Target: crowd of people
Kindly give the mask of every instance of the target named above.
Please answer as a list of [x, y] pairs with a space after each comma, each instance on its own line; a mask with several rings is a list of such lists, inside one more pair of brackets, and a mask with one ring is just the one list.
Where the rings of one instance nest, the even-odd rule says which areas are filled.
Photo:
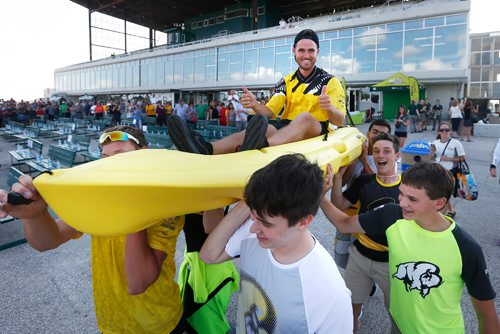
[[[166, 218], [145, 230], [121, 237], [92, 237], [92, 265], [95, 306], [99, 331], [103, 333], [129, 332], [168, 333], [224, 333], [229, 330], [225, 316], [229, 295], [239, 286], [238, 316], [235, 329], [239, 333], [356, 333], [363, 303], [369, 298], [376, 284], [384, 293], [384, 301], [394, 333], [463, 333], [465, 329], [460, 303], [465, 283], [477, 315], [480, 333], [500, 333], [500, 325], [494, 303], [496, 295], [489, 278], [486, 262], [479, 244], [453, 220], [453, 208], [449, 205], [455, 184], [448, 163], [459, 162], [462, 156], [446, 158], [452, 144], [448, 138], [451, 128], [448, 123], [436, 122], [440, 137], [434, 142], [433, 159], [440, 163], [424, 162], [413, 165], [400, 176], [397, 169], [401, 135], [391, 136], [391, 126], [386, 120], [375, 120], [370, 125], [367, 142], [358, 161], [334, 174], [330, 165], [325, 175], [317, 164], [298, 154], [287, 154], [256, 171], [247, 182], [242, 199], [226, 213], [221, 208], [194, 214], [203, 231], [193, 250], [195, 255], [189, 259], [190, 289], [180, 289], [173, 281], [175, 240], [183, 226], [191, 226], [187, 216]], [[278, 82], [270, 101], [262, 102], [244, 86], [241, 98], [230, 90], [227, 106], [213, 101], [206, 105], [180, 101], [167, 112], [167, 106], [145, 102], [144, 113], [158, 116], [159, 105], [161, 120], [166, 120], [170, 136], [178, 150], [196, 154], [221, 154], [258, 149], [297, 141], [329, 133], [329, 124], [342, 125], [346, 113], [345, 92], [338, 78], [315, 66], [319, 50], [319, 38], [313, 30], [306, 29], [296, 35], [292, 50], [298, 69]], [[10, 215], [21, 218], [27, 239], [31, 246], [40, 251], [52, 249], [82, 234], [61, 220], [49, 215], [47, 204], [36, 190], [30, 177], [24, 175], [11, 189], [34, 201], [27, 205], [14, 206], [7, 203], [8, 190], [0, 190], [0, 216]], [[339, 271], [340, 263], [329, 254], [308, 229], [320, 207], [340, 233], [354, 236], [355, 240], [343, 258], [345, 270]], [[106, 129], [99, 140], [104, 158], [125, 152], [147, 148], [142, 130], [128, 125]], [[203, 119], [220, 119], [223, 113], [228, 124], [232, 121], [231, 110], [240, 110], [240, 103], [245, 115], [233, 117], [242, 131], [214, 142], [207, 142], [187, 125], [193, 115]], [[423, 132], [428, 124], [424, 109], [415, 104], [407, 117], [403, 106], [398, 113], [396, 135], [403, 127]], [[204, 306], [208, 296], [218, 295], [219, 299], [197, 317], [191, 311], [198, 308], [189, 302], [189, 294]], [[240, 276], [234, 273], [230, 259], [240, 257]], [[280, 114], [281, 118], [276, 128], [268, 124], [268, 119]], [[495, 176], [498, 159], [494, 158], [489, 172]], [[218, 288], [219, 278], [235, 283]], [[225, 266], [209, 274], [208, 268], [213, 265]], [[255, 115], [247, 121], [251, 109]]]

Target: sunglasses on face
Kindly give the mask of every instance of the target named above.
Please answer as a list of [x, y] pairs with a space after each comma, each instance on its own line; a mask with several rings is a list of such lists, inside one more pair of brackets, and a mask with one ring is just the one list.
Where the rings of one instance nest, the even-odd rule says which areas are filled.
[[450, 132], [450, 129], [439, 129], [439, 132]]
[[125, 141], [132, 140], [138, 145], [140, 145], [139, 140], [130, 134], [120, 131], [113, 131], [111, 132], [107, 132], [102, 134], [99, 139], [99, 144], [102, 145], [109, 137], [109, 140], [113, 142], [118, 141]]

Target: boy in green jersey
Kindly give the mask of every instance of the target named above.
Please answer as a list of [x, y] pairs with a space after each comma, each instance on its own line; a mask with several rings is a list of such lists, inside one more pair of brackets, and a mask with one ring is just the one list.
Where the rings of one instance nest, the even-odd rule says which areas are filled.
[[[411, 167], [403, 173], [400, 187], [399, 204], [387, 204], [357, 216], [348, 216], [333, 205], [326, 196], [322, 199], [321, 206], [328, 219], [343, 233], [369, 233], [375, 235], [385, 235], [388, 241], [389, 255], [390, 293], [390, 312], [401, 333], [464, 333], [464, 322], [460, 305], [464, 282], [467, 287], [478, 318], [480, 333], [500, 333], [500, 326], [494, 303], [495, 293], [490, 282], [483, 253], [478, 243], [449, 217], [443, 216], [439, 211], [446, 205], [453, 191], [454, 183], [451, 173], [438, 164], [430, 162], [422, 162]], [[329, 166], [325, 186], [325, 192], [331, 188], [332, 180], [332, 172]]]

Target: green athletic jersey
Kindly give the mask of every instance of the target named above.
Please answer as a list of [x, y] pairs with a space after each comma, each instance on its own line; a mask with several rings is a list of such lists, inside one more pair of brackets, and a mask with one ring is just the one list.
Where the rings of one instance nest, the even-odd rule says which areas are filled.
[[431, 232], [420, 227], [415, 221], [403, 219], [400, 207], [389, 203], [359, 216], [360, 224], [367, 233], [387, 235], [389, 251], [389, 272], [391, 276], [390, 311], [399, 329], [404, 333], [464, 333], [464, 323], [460, 305], [464, 282], [471, 296], [479, 300], [490, 300], [495, 298], [495, 293], [490, 282], [483, 253], [479, 245], [461, 228], [451, 218], [449, 228], [441, 232]]

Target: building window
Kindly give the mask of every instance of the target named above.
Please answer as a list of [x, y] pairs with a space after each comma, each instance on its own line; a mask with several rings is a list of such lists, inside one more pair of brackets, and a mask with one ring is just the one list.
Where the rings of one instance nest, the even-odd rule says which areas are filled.
[[224, 16], [225, 20], [228, 20], [240, 17], [248, 17], [248, 10], [246, 9], [241, 9], [237, 10], [231, 11], [226, 12]]
[[220, 24], [224, 23], [224, 16], [222, 15], [223, 16], [218, 16], [216, 19], [216, 24]]
[[265, 13], [265, 7], [263, 6], [259, 6], [261, 7], [257, 7], [257, 15], [264, 15]]

